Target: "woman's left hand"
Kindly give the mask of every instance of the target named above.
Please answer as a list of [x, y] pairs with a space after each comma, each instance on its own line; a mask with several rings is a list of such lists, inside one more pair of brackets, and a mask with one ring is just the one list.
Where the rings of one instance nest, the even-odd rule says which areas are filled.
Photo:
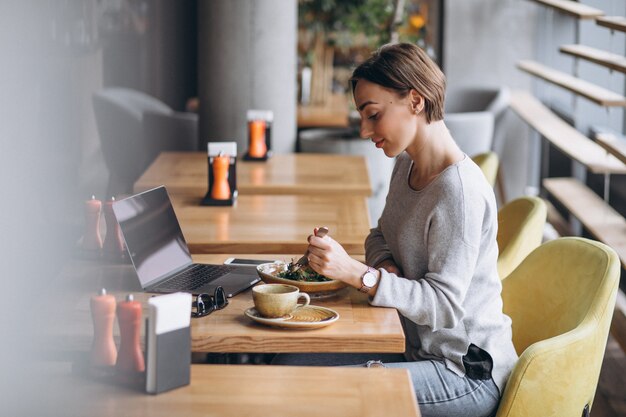
[[308, 257], [310, 266], [318, 273], [324, 275], [329, 278], [339, 280], [347, 283], [353, 286], [359, 286], [359, 281], [362, 274], [367, 270], [367, 266], [349, 256], [343, 247], [336, 241], [328, 235], [321, 238], [311, 234], [308, 238], [309, 245], [308, 249], [309, 253]]

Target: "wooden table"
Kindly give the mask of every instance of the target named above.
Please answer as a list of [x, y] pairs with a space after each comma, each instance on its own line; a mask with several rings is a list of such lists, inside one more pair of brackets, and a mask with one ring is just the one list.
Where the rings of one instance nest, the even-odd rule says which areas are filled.
[[297, 112], [297, 125], [299, 129], [306, 128], [329, 127], [344, 128], [349, 126], [349, 108], [348, 99], [345, 94], [330, 94], [327, 104], [321, 105], [298, 105]]
[[[365, 368], [265, 366], [236, 365], [193, 365], [191, 369], [191, 385], [154, 396], [111, 384], [58, 372], [47, 385], [47, 389], [37, 393], [37, 403], [44, 407], [45, 415], [106, 417], [119, 416], [169, 416], [238, 417], [244, 416], [303, 417], [312, 416], [363, 417], [384, 415], [414, 417], [420, 416], [412, 383], [408, 371], [403, 369]], [[29, 410], [33, 406], [29, 404], [23, 408]], [[30, 410], [35, 415], [41, 415], [35, 410]]]
[[[251, 162], [240, 159], [237, 162], [237, 187], [240, 196], [251, 194], [305, 195], [350, 195], [368, 197], [372, 192], [365, 159], [361, 156], [322, 154], [276, 154], [266, 162]], [[207, 154], [203, 152], [162, 152], [134, 185], [134, 192], [140, 192], [164, 184], [170, 193], [207, 193]]]
[[307, 246], [307, 238], [316, 226], [328, 226], [332, 237], [343, 245], [348, 253], [359, 254], [364, 253], [364, 242], [369, 232], [370, 226], [367, 204], [365, 197], [345, 196], [312, 196], [240, 195], [234, 207], [214, 207], [200, 206], [201, 195], [181, 195], [171, 195], [172, 201], [185, 238], [192, 253], [303, 253]]
[[[262, 353], [287, 352], [405, 352], [405, 338], [398, 314], [395, 309], [370, 306], [365, 295], [351, 288], [342, 290], [335, 297], [325, 300], [314, 300], [313, 304], [329, 307], [337, 311], [340, 316], [338, 321], [327, 327], [313, 330], [275, 329], [256, 323], [244, 316], [245, 309], [253, 306], [251, 291], [246, 291], [230, 299], [228, 306], [205, 317], [192, 320], [192, 351], [197, 352], [255, 352]], [[143, 316], [147, 315], [146, 301], [152, 294], [142, 293], [131, 265], [102, 265], [86, 261], [75, 261], [66, 267], [56, 287], [62, 294], [50, 298], [62, 297], [61, 309], [52, 311], [42, 319], [50, 321], [43, 326], [46, 330], [44, 346], [54, 352], [87, 352], [90, 348], [92, 333], [89, 298], [103, 286], [120, 301], [130, 292], [144, 305]], [[221, 263], [231, 255], [194, 255], [194, 261], [204, 263]], [[238, 257], [257, 259], [290, 259], [297, 254], [279, 255], [265, 255], [245, 254]], [[116, 324], [114, 331], [115, 338], [120, 334]]]
[[[192, 320], [192, 349], [197, 352], [337, 352], [405, 352], [405, 337], [396, 309], [369, 306], [367, 296], [352, 288], [348, 288], [339, 292], [337, 296], [326, 300], [314, 300], [313, 304], [331, 308], [339, 313], [340, 319], [331, 326], [314, 330], [291, 330], [273, 329], [253, 322], [244, 316], [244, 311], [253, 305], [251, 292], [247, 291], [233, 298], [227, 308], [200, 319]], [[193, 257], [199, 262], [220, 263], [225, 259], [226, 255], [202, 255]], [[282, 255], [275, 255], [269, 259], [289, 259], [294, 256]], [[267, 255], [245, 255], [257, 259], [267, 258]]]

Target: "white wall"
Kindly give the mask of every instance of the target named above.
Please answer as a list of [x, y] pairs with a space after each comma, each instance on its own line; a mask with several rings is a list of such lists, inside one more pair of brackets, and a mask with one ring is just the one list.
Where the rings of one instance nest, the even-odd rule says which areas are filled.
[[[531, 86], [531, 78], [516, 68], [516, 62], [521, 59], [532, 59], [535, 55], [535, 33], [537, 29], [537, 7], [533, 2], [517, 0], [445, 0], [444, 45], [444, 71], [447, 77], [449, 91], [465, 86], [478, 87], [491, 87], [504, 85], [513, 88], [530, 90]], [[506, 136], [502, 148], [501, 160], [507, 201], [527, 192], [527, 186], [539, 187], [536, 164], [537, 158], [528, 157], [537, 153], [538, 143], [525, 124], [509, 111], [506, 117]]]

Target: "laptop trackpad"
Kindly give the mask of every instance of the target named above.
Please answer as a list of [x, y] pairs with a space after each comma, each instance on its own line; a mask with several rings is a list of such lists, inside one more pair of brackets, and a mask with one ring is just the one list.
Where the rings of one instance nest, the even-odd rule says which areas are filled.
[[197, 289], [194, 293], [199, 292], [203, 292], [211, 294], [217, 286], [222, 286], [229, 298], [250, 287], [260, 280], [258, 276], [251, 274], [244, 274], [235, 272], [231, 272], [224, 275]]

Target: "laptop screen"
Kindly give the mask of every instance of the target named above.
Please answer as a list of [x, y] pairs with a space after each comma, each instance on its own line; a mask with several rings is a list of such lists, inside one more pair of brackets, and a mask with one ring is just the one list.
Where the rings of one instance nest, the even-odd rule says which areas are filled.
[[143, 288], [154, 281], [167, 275], [172, 272], [193, 263], [188, 248], [165, 187], [162, 186], [113, 203], [113, 209], [126, 243], [127, 248]]

